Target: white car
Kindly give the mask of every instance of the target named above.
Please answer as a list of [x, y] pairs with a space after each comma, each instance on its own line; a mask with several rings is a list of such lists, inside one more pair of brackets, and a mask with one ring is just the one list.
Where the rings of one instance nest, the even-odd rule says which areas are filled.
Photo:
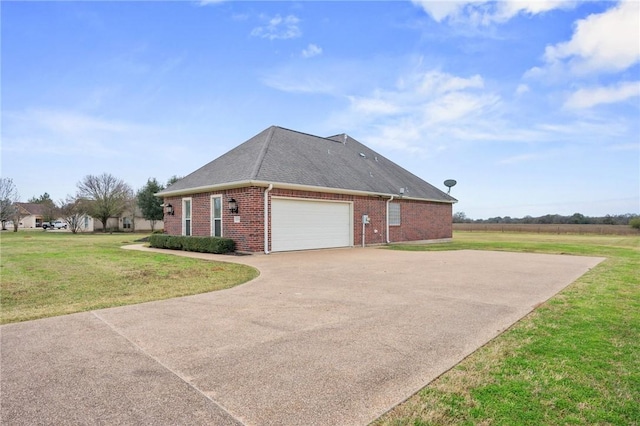
[[58, 220], [50, 223], [48, 222], [44, 222], [42, 226], [44, 230], [49, 229], [67, 229], [68, 225], [67, 223], [60, 220]]

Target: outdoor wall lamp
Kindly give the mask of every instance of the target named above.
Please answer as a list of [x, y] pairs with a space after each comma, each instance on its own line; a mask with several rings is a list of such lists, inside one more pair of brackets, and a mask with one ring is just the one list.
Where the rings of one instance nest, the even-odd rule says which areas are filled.
[[170, 204], [166, 204], [164, 210], [166, 215], [174, 215], [174, 210], [172, 205]]
[[230, 198], [228, 201], [228, 208], [231, 213], [237, 214], [238, 212], [238, 206], [237, 202], [234, 198]]

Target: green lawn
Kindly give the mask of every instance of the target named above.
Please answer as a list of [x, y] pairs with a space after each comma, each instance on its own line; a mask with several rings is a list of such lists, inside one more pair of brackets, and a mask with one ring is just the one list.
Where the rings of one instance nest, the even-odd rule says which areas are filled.
[[377, 421], [378, 425], [639, 425], [640, 416], [640, 237], [483, 233], [456, 232], [452, 243], [420, 246], [397, 245], [390, 248], [402, 250], [454, 250], [463, 249], [498, 250], [602, 256], [607, 259], [521, 321]]
[[0, 323], [9, 323], [115, 306], [125, 305], [225, 289], [248, 281], [257, 276], [259, 271], [247, 266], [223, 262], [212, 262], [175, 256], [168, 254], [156, 254], [124, 250], [120, 247], [131, 243], [145, 235], [135, 234], [76, 234], [60, 231], [21, 231], [16, 233], [4, 231], [0, 235], [0, 272], [1, 276], [0, 295]]

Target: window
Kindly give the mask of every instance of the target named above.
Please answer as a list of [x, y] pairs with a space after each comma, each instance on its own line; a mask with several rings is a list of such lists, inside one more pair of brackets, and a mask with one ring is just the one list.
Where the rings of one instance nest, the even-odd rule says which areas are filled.
[[89, 218], [88, 216], [84, 216], [84, 228], [87, 229], [89, 228]]
[[126, 217], [124, 217], [123, 220], [123, 229], [131, 229], [132, 227], [132, 222], [130, 218]]
[[222, 237], [222, 196], [211, 196], [211, 235], [217, 237]]
[[394, 226], [400, 226], [401, 224], [400, 204], [398, 203], [389, 203], [389, 225]]
[[192, 207], [191, 209], [192, 198], [186, 198], [182, 200], [182, 226], [183, 224], [182, 231], [182, 235], [191, 236], [191, 213]]

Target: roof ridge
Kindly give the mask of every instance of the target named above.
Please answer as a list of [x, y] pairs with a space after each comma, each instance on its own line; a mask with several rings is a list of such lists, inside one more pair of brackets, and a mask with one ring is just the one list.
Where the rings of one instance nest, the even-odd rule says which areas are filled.
[[348, 136], [346, 132], [344, 132], [342, 133], [325, 137], [326, 139], [330, 139], [333, 140], [333, 138], [340, 137], [344, 137], [346, 135]]
[[334, 140], [327, 137], [315, 135], [310, 133], [303, 132], [296, 130], [287, 128], [280, 126], [273, 126], [282, 130], [283, 130], [295, 133], [313, 137], [318, 139], [322, 139], [333, 142], [338, 142]]
[[257, 159], [253, 170], [251, 174], [251, 179], [256, 179], [260, 170], [271, 140], [272, 140], [273, 135], [277, 126], [271, 126], [268, 134], [265, 140]]

